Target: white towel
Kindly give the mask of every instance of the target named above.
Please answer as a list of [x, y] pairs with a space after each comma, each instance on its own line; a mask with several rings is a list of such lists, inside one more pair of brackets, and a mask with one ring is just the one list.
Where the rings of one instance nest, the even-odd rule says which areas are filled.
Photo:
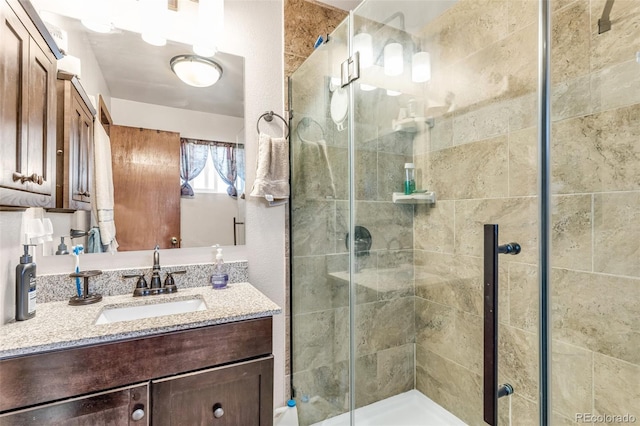
[[109, 137], [101, 124], [97, 121], [94, 126], [94, 170], [93, 189], [94, 199], [92, 204], [93, 214], [97, 221], [100, 233], [100, 238], [103, 245], [108, 247], [108, 252], [115, 252], [118, 246], [116, 239], [116, 228], [114, 218], [114, 193], [112, 171], [111, 146]]
[[287, 203], [289, 196], [289, 150], [287, 138], [273, 138], [267, 134], [261, 133], [259, 137], [257, 167], [256, 177], [250, 195], [256, 197], [264, 197], [271, 206]]
[[326, 141], [322, 139], [318, 141], [312, 141], [306, 140], [301, 137], [299, 145], [295, 145], [294, 156], [294, 196], [303, 199], [336, 199], [336, 191], [333, 179], [333, 174], [327, 152]]

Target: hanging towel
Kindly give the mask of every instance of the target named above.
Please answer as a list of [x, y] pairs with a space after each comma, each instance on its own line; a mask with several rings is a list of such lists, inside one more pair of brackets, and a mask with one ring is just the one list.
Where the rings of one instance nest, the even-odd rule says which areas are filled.
[[256, 197], [263, 197], [268, 201], [270, 206], [273, 206], [286, 203], [289, 197], [289, 153], [288, 142], [286, 138], [274, 138], [262, 132], [259, 136], [257, 167], [256, 177], [250, 195]]
[[113, 253], [117, 250], [118, 244], [116, 240], [116, 228], [114, 218], [114, 195], [110, 139], [102, 125], [97, 122], [94, 127], [94, 166], [93, 193], [95, 196], [92, 206], [94, 217], [97, 221], [99, 229], [102, 245], [107, 247], [108, 251]]
[[101, 241], [99, 227], [92, 227], [88, 234], [86, 253], [99, 253], [103, 252], [103, 247]]
[[327, 199], [335, 199], [336, 195], [336, 191], [330, 162], [327, 154], [326, 141], [322, 139], [315, 141], [306, 140], [300, 137], [300, 145], [296, 146], [294, 158], [294, 190], [295, 196], [304, 199], [314, 199], [318, 200]]

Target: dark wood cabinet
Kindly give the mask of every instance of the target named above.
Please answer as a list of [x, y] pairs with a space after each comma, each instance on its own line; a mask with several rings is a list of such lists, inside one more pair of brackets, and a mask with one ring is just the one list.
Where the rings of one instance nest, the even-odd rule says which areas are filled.
[[18, 0], [1, 0], [0, 5], [0, 95], [0, 149], [2, 168], [0, 179], [0, 205], [13, 206], [33, 206], [54, 207], [55, 201], [55, 134], [56, 104], [55, 91], [56, 57]]
[[[266, 317], [161, 334], [118, 342], [106, 343], [22, 356], [0, 360], [0, 426], [97, 425], [142, 425], [146, 422], [132, 422], [131, 414], [141, 406], [150, 425], [204, 425], [271, 426], [273, 421], [273, 385], [272, 318]], [[149, 386], [149, 398], [146, 393], [144, 386]]]
[[82, 87], [75, 76], [59, 72], [56, 84], [57, 90], [57, 126], [56, 175], [56, 208], [80, 210], [91, 210], [91, 199], [93, 167], [93, 136], [95, 111]]
[[153, 406], [152, 410], [153, 426], [208, 425], [231, 426], [245, 425], [259, 426], [272, 424], [273, 408], [270, 404], [272, 400], [273, 372], [273, 357], [178, 376], [151, 382]]
[[98, 425], [121, 426], [145, 426], [150, 424], [149, 406], [148, 402], [149, 394], [148, 384], [144, 384], [107, 391], [17, 411], [0, 417], [0, 426], [21, 426], [38, 425], [61, 426], [94, 426]]

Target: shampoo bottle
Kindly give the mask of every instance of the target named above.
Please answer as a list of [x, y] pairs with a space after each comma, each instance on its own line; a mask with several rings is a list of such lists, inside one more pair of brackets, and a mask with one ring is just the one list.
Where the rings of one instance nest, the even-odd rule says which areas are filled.
[[24, 254], [20, 258], [20, 263], [16, 268], [16, 303], [15, 316], [16, 320], [21, 321], [29, 319], [34, 317], [36, 312], [36, 264], [32, 261], [32, 257], [29, 253], [29, 245], [24, 244]]
[[222, 249], [217, 244], [216, 264], [215, 262], [214, 272], [211, 276], [210, 281], [213, 289], [222, 289], [227, 287], [228, 281], [228, 274], [225, 273], [225, 268], [222, 253]]

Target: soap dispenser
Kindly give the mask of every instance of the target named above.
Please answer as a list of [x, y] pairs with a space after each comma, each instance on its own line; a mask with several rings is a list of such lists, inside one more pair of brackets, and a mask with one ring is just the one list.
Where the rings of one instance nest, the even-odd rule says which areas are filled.
[[24, 244], [24, 253], [20, 258], [20, 263], [16, 268], [16, 293], [15, 316], [16, 320], [21, 321], [33, 318], [36, 312], [36, 264], [32, 261], [32, 257], [29, 253], [30, 244]]
[[223, 259], [222, 250], [218, 245], [216, 245], [217, 251], [216, 258], [216, 262], [214, 268], [214, 272], [211, 276], [210, 281], [213, 289], [222, 289], [227, 287], [228, 281], [228, 274], [225, 273], [225, 267]]

